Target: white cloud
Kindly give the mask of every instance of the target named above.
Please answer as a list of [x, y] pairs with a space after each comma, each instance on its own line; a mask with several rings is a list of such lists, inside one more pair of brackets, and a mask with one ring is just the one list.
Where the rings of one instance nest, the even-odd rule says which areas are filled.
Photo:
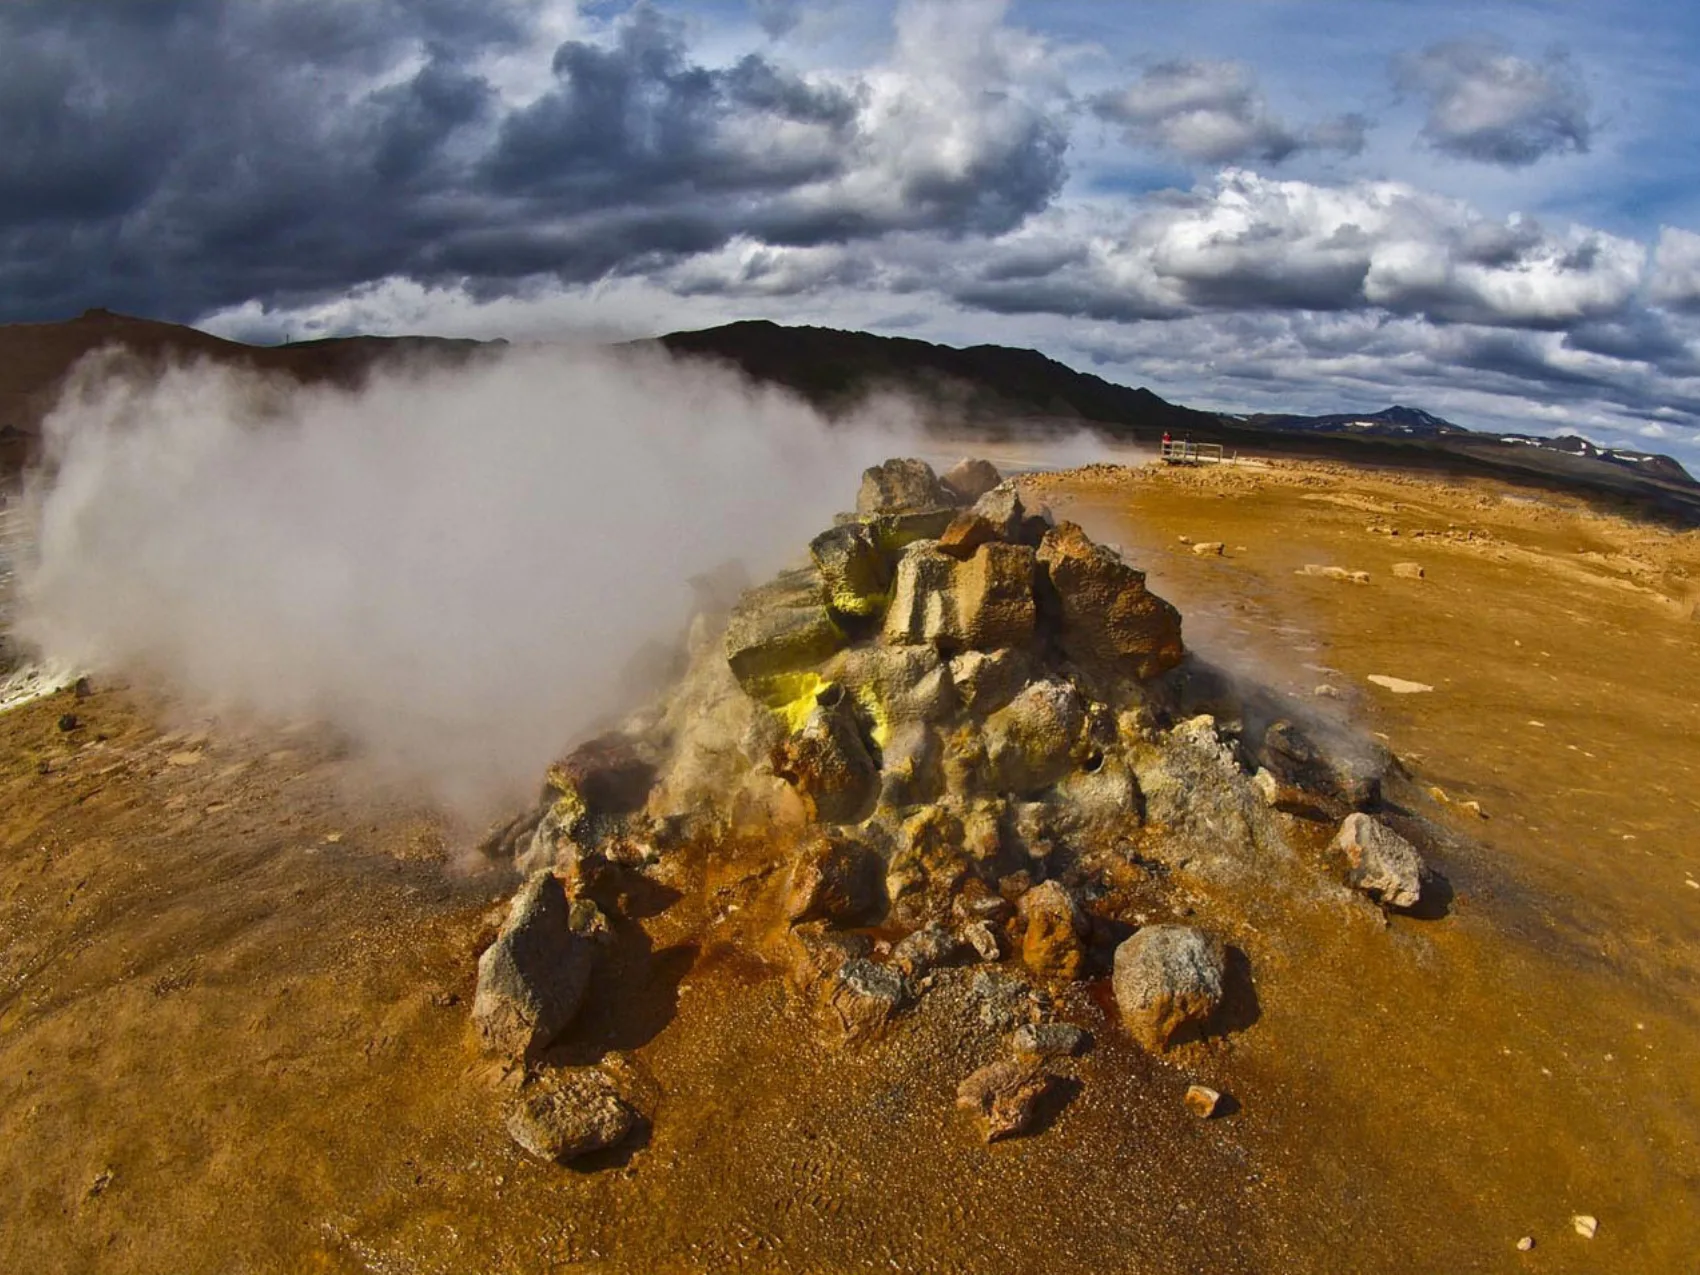
[[1395, 80], [1400, 88], [1424, 96], [1429, 107], [1423, 136], [1437, 150], [1455, 157], [1514, 167], [1526, 166], [1545, 156], [1568, 150], [1586, 152], [1592, 139], [1591, 99], [1576, 69], [1563, 54], [1554, 52], [1538, 64], [1516, 56], [1492, 40], [1462, 40], [1431, 45], [1419, 53], [1407, 55], [1395, 61]]
[[1700, 235], [1680, 228], [1666, 226], [1661, 228], [1654, 252], [1648, 287], [1648, 298], [1656, 304], [1679, 308], [1692, 308], [1700, 305]]
[[1263, 160], [1274, 164], [1304, 149], [1330, 149], [1354, 155], [1363, 148], [1366, 123], [1360, 116], [1346, 115], [1322, 122], [1308, 131], [1297, 129], [1273, 115], [1249, 68], [1234, 61], [1175, 61], [1153, 66], [1129, 87], [1097, 96], [1091, 104], [1096, 115], [1123, 126], [1127, 139], [1134, 144], [1169, 151], [1190, 160], [1218, 163]]

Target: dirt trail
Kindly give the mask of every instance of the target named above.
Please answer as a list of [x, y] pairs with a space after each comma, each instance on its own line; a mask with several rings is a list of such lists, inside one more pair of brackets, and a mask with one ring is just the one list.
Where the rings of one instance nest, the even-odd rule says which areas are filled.
[[[466, 1026], [475, 957], [510, 881], [456, 870], [468, 832], [360, 785], [331, 740], [210, 723], [168, 729], [165, 705], [121, 688], [61, 694], [0, 716], [0, 1270], [96, 1271], [938, 1270], [1667, 1272], [1686, 1269], [1700, 1240], [1700, 1072], [1700, 700], [1700, 624], [1682, 616], [1700, 578], [1700, 539], [1489, 483], [1455, 485], [1316, 466], [1253, 470], [1103, 472], [1034, 479], [1054, 505], [1116, 542], [1185, 613], [1190, 641], [1205, 654], [1380, 730], [1413, 773], [1399, 796], [1443, 838], [1433, 857], [1455, 891], [1444, 917], [1374, 923], [1335, 912], [1296, 916], [1252, 950], [1257, 1015], [1241, 1032], [1156, 1063], [1124, 1044], [1096, 998], [1076, 1006], [1101, 1043], [1081, 1064], [1083, 1087], [1040, 1137], [984, 1148], [949, 1103], [957, 1079], [980, 1060], [954, 1057], [949, 994], [873, 1048], [824, 1054], [773, 975], [743, 952], [770, 882], [759, 862], [720, 865], [669, 907], [624, 923], [573, 1053], [621, 1052], [657, 1096], [653, 1128], [640, 1144], [581, 1172], [533, 1164], [500, 1131], [501, 1080], [475, 1052]], [[1195, 1078], [1232, 1093], [1238, 1113], [1201, 1124], [1178, 1101]], [[1308, 562], [1369, 571], [1368, 585], [1294, 574]], [[1375, 672], [1429, 684], [1433, 692], [1395, 697], [1366, 681]], [[1179, 537], [1226, 543], [1224, 555], [1197, 556]], [[1572, 1233], [1576, 1213], [1600, 1218], [1593, 1241]], [[1406, 560], [1425, 567], [1421, 581], [1391, 575]]]

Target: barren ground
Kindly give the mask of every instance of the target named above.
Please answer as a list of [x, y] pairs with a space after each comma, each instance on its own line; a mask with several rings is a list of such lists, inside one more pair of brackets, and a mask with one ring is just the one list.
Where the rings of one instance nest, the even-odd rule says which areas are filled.
[[[1221, 471], [1093, 471], [1033, 480], [1048, 501], [1118, 544], [1183, 611], [1196, 650], [1306, 698], [1332, 684], [1338, 707], [1384, 737], [1413, 774], [1398, 796], [1437, 831], [1431, 857], [1454, 891], [1443, 915], [1378, 922], [1359, 913], [1296, 915], [1250, 949], [1257, 1013], [1238, 1031], [1154, 1062], [1123, 1044], [1095, 988], [1075, 1007], [1100, 1043], [1079, 1065], [1080, 1088], [1039, 1136], [985, 1148], [950, 1103], [956, 1082], [983, 1058], [964, 1056], [945, 995], [871, 1047], [824, 1052], [776, 978], [742, 952], [774, 890], [758, 852], [683, 883], [673, 906], [637, 899], [566, 1056], [585, 1062], [615, 1050], [653, 1095], [653, 1129], [610, 1160], [566, 1170], [531, 1162], [500, 1129], [504, 1081], [474, 1050], [467, 1022], [476, 955], [512, 882], [497, 870], [467, 871], [464, 830], [364, 787], [335, 746], [316, 734], [190, 722], [143, 690], [100, 685], [0, 714], [0, 1269], [20, 1271], [1032, 1271], [1690, 1271], [1700, 1236], [1700, 622], [1700, 538], [1504, 486], [1285, 465]], [[1195, 1078], [1234, 1095], [1234, 1114], [1201, 1124], [1178, 1101]], [[1364, 585], [1294, 574], [1308, 562], [1369, 571]], [[1366, 681], [1374, 673], [1431, 684], [1432, 692], [1395, 697]], [[1227, 543], [1225, 556], [1195, 556], [1178, 537]], [[1598, 1217], [1596, 1239], [1572, 1233], [1572, 1214]], [[1420, 562], [1425, 580], [1393, 577], [1400, 561]]]

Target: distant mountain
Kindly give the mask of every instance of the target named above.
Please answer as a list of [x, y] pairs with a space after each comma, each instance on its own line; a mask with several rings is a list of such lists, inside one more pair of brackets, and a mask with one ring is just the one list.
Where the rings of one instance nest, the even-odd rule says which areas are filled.
[[1638, 473], [1672, 482], [1692, 484], [1696, 481], [1676, 459], [1665, 454], [1618, 448], [1602, 448], [1581, 436], [1569, 435], [1554, 437], [1511, 434], [1497, 436], [1506, 444], [1532, 446], [1566, 453], [1623, 467]]
[[1257, 427], [1276, 430], [1354, 433], [1371, 436], [1408, 437], [1437, 437], [1449, 434], [1463, 434], [1471, 431], [1419, 409], [1395, 405], [1374, 413], [1313, 416], [1279, 415], [1258, 415], [1240, 418]]

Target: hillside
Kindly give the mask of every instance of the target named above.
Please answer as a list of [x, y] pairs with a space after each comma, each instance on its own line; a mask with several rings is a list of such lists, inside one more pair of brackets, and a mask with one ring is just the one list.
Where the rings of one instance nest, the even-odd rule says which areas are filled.
[[[943, 433], [970, 432], [991, 438], [1034, 437], [1086, 428], [1114, 441], [1153, 444], [1166, 432], [1239, 451], [1488, 476], [1630, 502], [1685, 522], [1700, 523], [1700, 487], [1672, 457], [1598, 447], [1581, 439], [1479, 433], [1405, 406], [1367, 415], [1234, 417], [1177, 406], [1145, 388], [1126, 387], [1073, 369], [1034, 350], [988, 345], [958, 348], [913, 339], [750, 320], [655, 339], [674, 354], [729, 363], [753, 379], [790, 388], [828, 413], [837, 415], [878, 392], [900, 392], [921, 404], [931, 426]], [[408, 355], [463, 359], [486, 346], [481, 342], [427, 337], [347, 337], [261, 347], [225, 340], [191, 328], [93, 310], [71, 321], [0, 326], [0, 475], [17, 473], [36, 452], [40, 425], [68, 371], [88, 352], [117, 345], [151, 365], [192, 357], [283, 374], [308, 382], [354, 383], [379, 362]]]

